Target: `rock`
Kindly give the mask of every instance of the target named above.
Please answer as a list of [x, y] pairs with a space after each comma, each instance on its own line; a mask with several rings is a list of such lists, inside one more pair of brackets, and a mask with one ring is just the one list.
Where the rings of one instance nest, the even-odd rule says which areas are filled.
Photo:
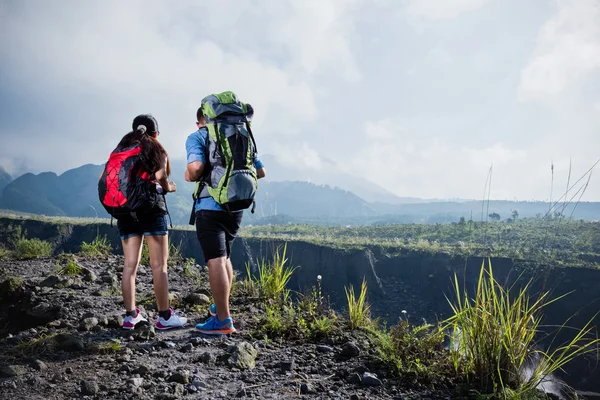
[[44, 382], [44, 380], [38, 376], [33, 376], [27, 380], [27, 383], [34, 388], [39, 388]]
[[189, 343], [185, 345], [179, 350], [182, 352], [189, 352], [193, 351], [194, 347], [191, 343]]
[[23, 290], [23, 279], [19, 277], [9, 277], [0, 283], [0, 298], [7, 297], [11, 296]]
[[82, 267], [81, 270], [81, 274], [83, 278], [83, 280], [89, 282], [93, 282], [97, 280], [97, 278], [94, 272], [90, 269], [86, 267]]
[[81, 351], [84, 350], [84, 345], [83, 341], [80, 337], [73, 334], [62, 333], [54, 337], [54, 341], [59, 349], [64, 351], [71, 352]]
[[57, 276], [58, 275], [54, 275], [50, 276], [40, 283], [40, 286], [44, 287], [65, 288], [70, 286], [74, 283], [73, 280], [67, 277]]
[[83, 395], [91, 395], [89, 396], [95, 395], [99, 393], [100, 389], [97, 383], [93, 381], [87, 381], [85, 380], [81, 382], [81, 391]]
[[184, 385], [180, 383], [176, 383], [173, 388], [175, 396], [183, 396], [185, 393], [185, 387]]
[[115, 274], [107, 273], [102, 275], [101, 276], [100, 278], [103, 283], [106, 283], [110, 285], [111, 286], [117, 286], [119, 281], [117, 276]]
[[360, 350], [358, 346], [353, 342], [347, 342], [343, 347], [341, 353], [342, 356], [350, 358], [359, 356], [360, 354]]
[[200, 361], [203, 363], [208, 365], [213, 364], [216, 362], [216, 356], [212, 353], [208, 352], [204, 352], [204, 353], [200, 355], [199, 360]]
[[382, 383], [380, 379], [374, 374], [369, 372], [365, 372], [362, 378], [361, 383], [362, 385], [369, 386], [382, 386]]
[[48, 368], [46, 364], [42, 361], [40, 360], [36, 360], [32, 363], [32, 367], [38, 371], [46, 371]]
[[19, 365], [3, 365], [1, 366], [0, 367], [0, 377], [10, 378], [15, 377], [26, 374], [26, 370], [23, 366]]
[[155, 329], [153, 325], [148, 325], [135, 330], [133, 334], [134, 340], [141, 341], [148, 341], [154, 339], [156, 335]]
[[178, 371], [172, 374], [169, 378], [169, 382], [175, 382], [181, 384], [188, 384], [190, 380], [189, 377], [189, 373], [186, 371]]
[[140, 387], [143, 385], [144, 381], [144, 379], [142, 378], [133, 378], [127, 381], [135, 387]]
[[238, 398], [242, 398], [247, 396], [247, 393], [245, 388], [243, 387], [237, 392], [236, 397]]
[[83, 320], [79, 326], [79, 330], [84, 331], [90, 331], [99, 324], [99, 322], [97, 318], [93, 317], [88, 317]]
[[208, 386], [206, 383], [196, 378], [194, 378], [191, 384], [198, 389], [203, 388], [207, 388]]
[[329, 346], [325, 345], [317, 345], [316, 349], [317, 349], [318, 352], [323, 353], [328, 353], [333, 352], [333, 348]]
[[65, 369], [65, 373], [69, 374], [73, 374], [74, 371], [72, 367], [68, 367]]
[[238, 368], [243, 370], [246, 369], [253, 369], [255, 366], [255, 361], [258, 354], [257, 350], [249, 343], [245, 341], [239, 343], [234, 345], [230, 350], [231, 356], [228, 361], [230, 366]]
[[360, 398], [357, 394], [353, 394], [350, 396], [350, 400], [360, 400]]
[[187, 304], [192, 305], [210, 305], [211, 303], [211, 299], [206, 294], [200, 293], [190, 293], [184, 298], [184, 302]]
[[25, 314], [30, 317], [40, 322], [48, 322], [53, 321], [59, 318], [61, 309], [60, 306], [53, 306], [45, 302], [43, 302], [38, 304], [32, 308], [26, 310]]
[[300, 393], [303, 394], [310, 394], [314, 392], [314, 391], [311, 386], [307, 383], [302, 383], [300, 387]]
[[282, 371], [287, 371], [291, 372], [293, 371], [295, 367], [295, 363], [294, 359], [290, 359], [292, 360], [283, 361], [280, 363], [280, 367]]
[[361, 378], [359, 374], [357, 373], [351, 373], [347, 378], [347, 382], [353, 384], [357, 384], [361, 382]]
[[122, 327], [124, 320], [123, 316], [119, 315], [115, 315], [108, 318], [108, 327], [113, 328], [119, 329]]
[[148, 374], [152, 371], [152, 367], [148, 365], [144, 364], [140, 364], [134, 371], [135, 373], [141, 375], [139, 376], [144, 376]]
[[176, 347], [176, 344], [174, 342], [168, 341], [162, 341], [161, 343], [160, 341], [160, 346], [166, 349], [171, 349]]

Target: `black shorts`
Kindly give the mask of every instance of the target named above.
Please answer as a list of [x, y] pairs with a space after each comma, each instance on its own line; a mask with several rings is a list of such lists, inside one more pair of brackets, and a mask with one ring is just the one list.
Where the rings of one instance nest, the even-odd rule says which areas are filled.
[[229, 258], [231, 251], [231, 245], [237, 234], [242, 220], [242, 212], [237, 212], [230, 214], [224, 211], [201, 210], [196, 213], [196, 225], [197, 237], [202, 249], [206, 263], [212, 259], [223, 257]]
[[153, 213], [155, 214], [145, 214], [140, 216], [137, 220], [132, 217], [119, 218], [117, 222], [117, 226], [121, 240], [125, 240], [134, 236], [160, 236], [168, 234], [168, 229], [166, 215]]

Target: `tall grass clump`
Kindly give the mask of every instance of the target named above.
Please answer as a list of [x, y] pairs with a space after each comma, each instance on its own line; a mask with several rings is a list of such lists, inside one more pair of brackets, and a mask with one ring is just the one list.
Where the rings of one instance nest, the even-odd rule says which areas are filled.
[[[580, 330], [576, 330], [574, 338], [569, 342], [546, 351], [537, 349], [536, 337], [539, 333], [543, 309], [548, 305], [564, 297], [550, 298], [548, 292], [541, 293], [536, 300], [530, 299], [528, 295], [532, 282], [517, 290], [503, 288], [494, 278], [491, 264], [488, 260], [488, 267], [482, 263], [474, 298], [470, 297], [466, 290], [461, 290], [456, 275], [454, 282], [457, 302], [450, 302], [454, 315], [445, 321], [446, 328], [450, 328], [452, 333], [451, 354], [455, 369], [465, 377], [471, 386], [483, 393], [494, 394], [504, 398], [520, 398], [531, 393], [553, 373], [575, 358], [591, 351], [599, 340], [588, 338], [592, 332], [591, 321]], [[527, 377], [524, 373], [526, 367], [532, 368]]]
[[[258, 266], [258, 275], [251, 278], [250, 279], [255, 281], [261, 296], [267, 299], [279, 300], [284, 303], [288, 302], [290, 295], [290, 289], [285, 289], [296, 268], [287, 265], [288, 261], [286, 257], [287, 244], [282, 247], [278, 247], [274, 253], [272, 262], [270, 263], [263, 259]], [[249, 267], [247, 267], [247, 272], [251, 277]]]
[[357, 298], [353, 287], [351, 284], [349, 289], [345, 287], [350, 323], [350, 327], [353, 329], [364, 328], [369, 327], [371, 323], [370, 314], [370, 305], [366, 302], [367, 292], [367, 284], [365, 278], [363, 278], [359, 295]]
[[49, 242], [41, 240], [37, 238], [27, 239], [19, 230], [11, 241], [13, 249], [13, 256], [18, 259], [24, 260], [51, 256], [53, 252], [53, 246]]
[[80, 253], [83, 255], [92, 256], [111, 255], [112, 249], [109, 239], [105, 236], [97, 236], [91, 243], [83, 242], [81, 245]]

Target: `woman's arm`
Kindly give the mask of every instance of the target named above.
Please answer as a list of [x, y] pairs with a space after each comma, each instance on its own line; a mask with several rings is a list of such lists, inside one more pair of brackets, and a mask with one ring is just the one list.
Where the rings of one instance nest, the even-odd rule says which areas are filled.
[[167, 171], [166, 173], [167, 165], [167, 157], [165, 153], [161, 160], [161, 166], [159, 170], [155, 173], [155, 177], [157, 181], [166, 192], [176, 192], [176, 186], [174, 182], [168, 180]]

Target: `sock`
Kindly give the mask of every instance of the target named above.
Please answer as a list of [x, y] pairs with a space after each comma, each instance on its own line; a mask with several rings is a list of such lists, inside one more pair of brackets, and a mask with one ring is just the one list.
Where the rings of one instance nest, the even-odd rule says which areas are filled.
[[170, 309], [163, 311], [159, 311], [159, 317], [161, 317], [165, 320], [168, 320], [170, 318], [171, 314]]
[[130, 316], [134, 318], [136, 318], [138, 314], [137, 311], [137, 309], [135, 309], [131, 311], [127, 311], [126, 309], [126, 316]]

